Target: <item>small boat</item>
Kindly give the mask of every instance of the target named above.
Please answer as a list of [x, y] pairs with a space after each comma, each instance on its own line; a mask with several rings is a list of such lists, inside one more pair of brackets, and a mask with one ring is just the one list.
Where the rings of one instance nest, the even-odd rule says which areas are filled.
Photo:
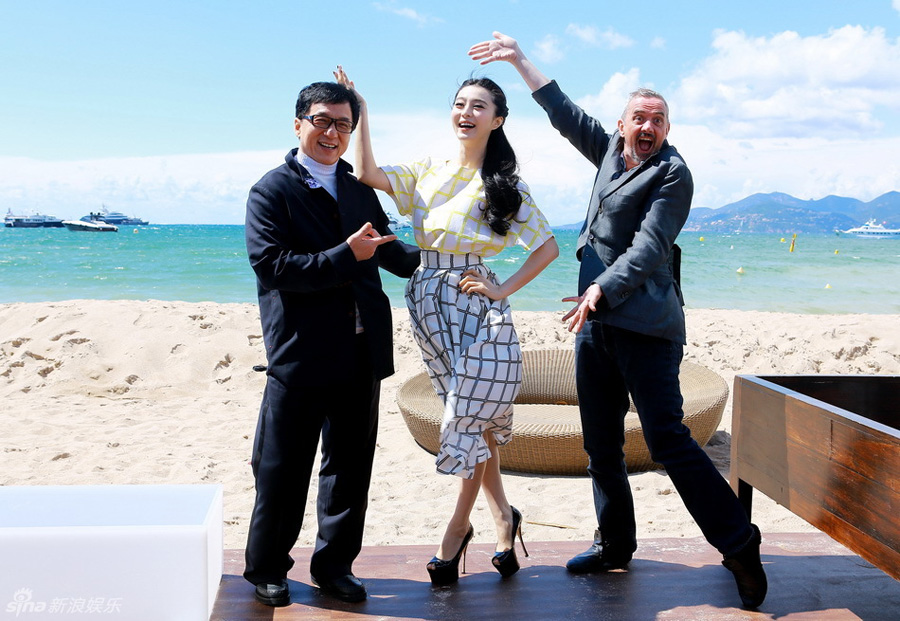
[[11, 228], [59, 228], [63, 227], [63, 220], [57, 217], [43, 214], [21, 215], [12, 214], [12, 212], [9, 208], [4, 219], [4, 226]]
[[109, 211], [103, 205], [101, 211], [96, 213], [93, 212], [81, 218], [82, 221], [101, 221], [109, 224], [118, 226], [139, 225], [148, 225], [149, 222], [140, 218], [127, 216], [121, 212]]
[[393, 214], [387, 213], [389, 226], [393, 232], [394, 231], [407, 228], [413, 227], [407, 218], [397, 219]]
[[876, 223], [875, 219], [870, 219], [866, 224], [840, 232], [843, 235], [861, 238], [879, 239], [894, 238], [900, 238], [900, 229], [889, 229], [881, 224]]
[[86, 221], [80, 220], [75, 221], [67, 220], [62, 223], [68, 230], [73, 231], [106, 232], [118, 232], [118, 227], [101, 221], [93, 220]]

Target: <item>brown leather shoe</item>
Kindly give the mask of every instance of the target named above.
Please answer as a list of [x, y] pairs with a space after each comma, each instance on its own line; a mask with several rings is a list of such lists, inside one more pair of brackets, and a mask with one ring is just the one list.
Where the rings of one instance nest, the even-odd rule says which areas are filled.
[[733, 573], [743, 606], [748, 609], [756, 609], [764, 600], [767, 593], [767, 579], [761, 562], [760, 553], [761, 535], [757, 525], [751, 524], [754, 534], [748, 543], [736, 553], [725, 556], [722, 564]]

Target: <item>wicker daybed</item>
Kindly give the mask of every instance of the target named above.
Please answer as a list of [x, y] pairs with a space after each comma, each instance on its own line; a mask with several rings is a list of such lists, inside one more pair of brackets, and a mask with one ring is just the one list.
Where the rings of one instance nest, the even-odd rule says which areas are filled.
[[[502, 468], [514, 471], [560, 475], [586, 475], [587, 459], [583, 446], [574, 375], [574, 354], [572, 350], [525, 350], [523, 354], [524, 364], [522, 385], [515, 407], [512, 442], [500, 448]], [[688, 362], [682, 362], [680, 379], [684, 402], [685, 422], [697, 442], [702, 446], [708, 442], [721, 420], [728, 394], [727, 384], [719, 375], [703, 366]], [[422, 372], [403, 383], [397, 394], [397, 401], [405, 421], [416, 442], [430, 453], [437, 454], [443, 408], [426, 373]], [[652, 461], [641, 431], [640, 422], [632, 406], [625, 420], [626, 429], [625, 452], [627, 469], [633, 473], [661, 467]]]

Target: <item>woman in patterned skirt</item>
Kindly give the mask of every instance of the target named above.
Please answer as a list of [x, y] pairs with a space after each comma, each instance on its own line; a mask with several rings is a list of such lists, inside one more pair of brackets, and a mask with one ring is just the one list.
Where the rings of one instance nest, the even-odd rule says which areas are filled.
[[[498, 543], [492, 563], [504, 577], [519, 569], [514, 547], [516, 533], [521, 538], [521, 513], [509, 504], [503, 489], [497, 447], [511, 440], [513, 404], [521, 383], [522, 357], [507, 298], [535, 277], [558, 256], [558, 247], [545, 218], [533, 202], [526, 185], [518, 178], [516, 157], [502, 129], [508, 113], [504, 92], [491, 79], [467, 79], [456, 93], [449, 118], [460, 146], [456, 159], [442, 161], [423, 160], [404, 165], [378, 168], [372, 152], [365, 101], [359, 96], [361, 109], [356, 142], [356, 174], [363, 183], [392, 195], [400, 213], [411, 220], [417, 244], [422, 248], [422, 264], [406, 287], [406, 299], [415, 336], [434, 387], [444, 404], [439, 451], [436, 460], [438, 473], [459, 475], [462, 480], [456, 506], [434, 559], [427, 565], [433, 585], [449, 584], [458, 580], [458, 565], [474, 532], [469, 520], [479, 489], [483, 491], [497, 527]], [[502, 283], [481, 260], [517, 243], [532, 252], [519, 270]], [[353, 86], [340, 66], [335, 74], [339, 82]]]

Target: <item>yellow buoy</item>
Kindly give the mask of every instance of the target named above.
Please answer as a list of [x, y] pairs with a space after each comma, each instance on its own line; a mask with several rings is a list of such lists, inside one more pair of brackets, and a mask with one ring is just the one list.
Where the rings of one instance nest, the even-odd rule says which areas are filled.
[[743, 274], [745, 273], [743, 267], [740, 267], [735, 271], [739, 274]]
[[784, 243], [786, 242], [785, 238], [781, 238], [780, 241], [780, 243]]
[[825, 289], [830, 289], [832, 288], [830, 284], [826, 284], [825, 287]]
[[836, 249], [834, 252], [835, 255], [839, 254], [839, 250]]
[[797, 236], [795, 232], [792, 237], [792, 238], [789, 250], [792, 253], [794, 251], [795, 243]]
[[705, 238], [702, 235], [699, 239], [699, 241], [703, 242], [704, 240], [705, 242]]

